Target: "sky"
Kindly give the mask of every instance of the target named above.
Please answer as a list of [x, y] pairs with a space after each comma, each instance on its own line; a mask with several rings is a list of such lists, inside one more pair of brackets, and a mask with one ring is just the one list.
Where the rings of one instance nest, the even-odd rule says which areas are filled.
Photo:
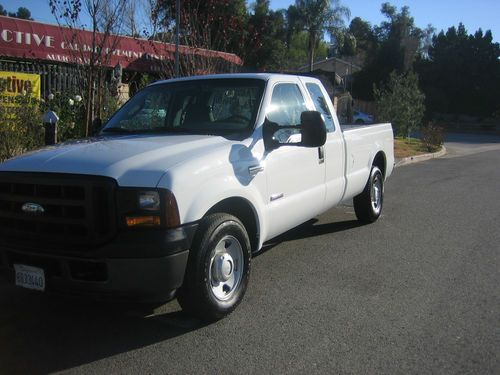
[[[403, 6], [409, 6], [411, 15], [414, 17], [416, 26], [424, 29], [428, 24], [432, 24], [438, 32], [444, 28], [445, 32], [450, 26], [457, 26], [460, 22], [464, 23], [468, 32], [473, 33], [480, 27], [484, 31], [491, 29], [495, 42], [500, 42], [500, 0], [390, 0], [390, 3], [399, 9]], [[360, 17], [374, 25], [384, 20], [380, 12], [381, 5], [385, 0], [341, 0], [342, 4], [350, 8], [351, 18]], [[47, 0], [0, 0], [0, 4], [9, 11], [15, 11], [20, 6], [24, 6], [30, 10], [34, 19], [41, 22], [56, 23], [50, 11]], [[271, 8], [275, 9], [286, 8], [295, 0], [271, 0]]]
[[[468, 33], [474, 33], [477, 29], [482, 28], [484, 32], [489, 29], [492, 31], [494, 40], [500, 43], [500, 0], [477, 0], [473, 1], [469, 0], [341, 0], [341, 4], [347, 6], [351, 12], [351, 19], [355, 17], [360, 17], [374, 25], [380, 24], [384, 19], [380, 11], [382, 3], [387, 2], [395, 6], [399, 9], [404, 6], [408, 6], [417, 26], [424, 29], [428, 24], [432, 24], [438, 32], [444, 29], [445, 31], [452, 26], [457, 26], [461, 21], [466, 27]], [[286, 8], [295, 1], [288, 0], [271, 0], [271, 7], [275, 9]]]

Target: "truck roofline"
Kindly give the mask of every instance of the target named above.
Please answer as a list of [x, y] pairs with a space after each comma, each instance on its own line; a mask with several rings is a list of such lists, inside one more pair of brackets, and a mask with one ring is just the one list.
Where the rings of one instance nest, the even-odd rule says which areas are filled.
[[248, 79], [260, 79], [266, 81], [268, 81], [271, 77], [277, 74], [263, 73], [233, 73], [231, 74], [220, 74], [202, 75], [198, 75], [186, 77], [175, 78], [157, 81], [149, 85], [150, 86], [167, 83], [179, 82], [186, 81], [218, 79], [241, 79], [239, 78]]
[[202, 80], [221, 79], [259, 79], [264, 81], [268, 81], [272, 78], [281, 78], [286, 79], [292, 77], [306, 77], [316, 79], [316, 77], [311, 77], [298, 74], [271, 73], [227, 73], [225, 74], [197, 75], [194, 76], [175, 78], [157, 81], [149, 85], [150, 86], [168, 83], [188, 81]]

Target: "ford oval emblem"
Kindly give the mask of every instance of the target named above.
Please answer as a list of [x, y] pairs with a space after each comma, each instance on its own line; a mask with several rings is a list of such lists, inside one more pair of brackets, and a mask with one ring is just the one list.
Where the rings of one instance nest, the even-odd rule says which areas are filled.
[[23, 212], [33, 215], [39, 215], [44, 213], [46, 211], [45, 210], [41, 205], [34, 203], [28, 203], [30, 202], [23, 204], [21, 208]]

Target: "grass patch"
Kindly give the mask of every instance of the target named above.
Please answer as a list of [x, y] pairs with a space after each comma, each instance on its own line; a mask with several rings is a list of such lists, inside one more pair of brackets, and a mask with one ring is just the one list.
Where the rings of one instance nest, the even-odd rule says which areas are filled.
[[419, 139], [413, 138], [408, 138], [396, 137], [394, 140], [394, 150], [395, 158], [403, 158], [437, 151], [441, 148], [436, 146], [433, 150], [429, 150]]

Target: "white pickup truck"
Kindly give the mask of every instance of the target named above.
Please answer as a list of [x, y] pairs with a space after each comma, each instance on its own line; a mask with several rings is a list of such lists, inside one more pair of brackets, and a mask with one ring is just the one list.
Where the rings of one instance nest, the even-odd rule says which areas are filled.
[[176, 295], [183, 310], [209, 320], [219, 319], [232, 311], [242, 299], [249, 281], [251, 256], [268, 240], [345, 201], [353, 199], [356, 216], [360, 221], [373, 222], [381, 215], [385, 180], [393, 170], [393, 133], [390, 123], [341, 129], [330, 100], [319, 80], [313, 78], [274, 74], [230, 74], [176, 79], [154, 83], [137, 93], [111, 118], [96, 137], [49, 147], [9, 160], [0, 165], [0, 268], [9, 280], [22, 287], [40, 290], [104, 295], [108, 298], [170, 299]]

